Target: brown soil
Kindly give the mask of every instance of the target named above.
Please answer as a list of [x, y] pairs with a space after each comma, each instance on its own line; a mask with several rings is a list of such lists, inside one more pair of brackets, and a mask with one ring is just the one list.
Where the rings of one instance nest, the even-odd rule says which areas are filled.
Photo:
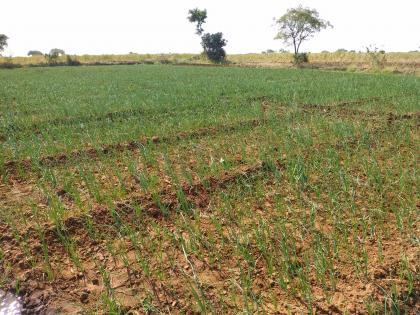
[[[46, 242], [51, 254], [56, 259], [65, 259], [66, 251], [60, 239], [59, 234], [64, 234], [77, 240], [78, 245], [84, 244], [85, 250], [83, 257], [88, 266], [95, 267], [94, 263], [88, 258], [90, 254], [99, 255], [100, 246], [86, 232], [86, 226], [85, 217], [70, 217], [63, 222], [60, 227], [50, 224], [44, 224], [42, 228], [44, 232], [42, 241], [34, 226], [24, 231], [14, 231], [5, 223], [0, 220], [0, 243], [5, 255], [4, 259], [14, 264], [16, 268], [16, 276], [24, 276], [19, 295], [24, 296], [25, 308], [28, 314], [39, 314], [63, 307], [71, 313], [74, 307], [67, 300], [61, 301], [66, 295], [80, 294], [81, 303], [90, 293], [90, 288], [96, 290], [103, 289], [103, 283], [100, 287], [96, 275], [89, 286], [88, 278], [94, 270], [77, 271], [63, 272], [59, 278], [52, 283], [46, 283], [43, 274], [38, 270], [32, 270], [27, 260], [20, 254], [21, 250], [20, 245], [16, 240], [17, 234], [19, 239], [31, 239], [28, 250], [33, 253], [41, 252], [41, 241]], [[116, 203], [115, 210], [123, 222], [134, 222], [133, 215], [133, 204], [141, 204], [145, 213], [154, 220], [160, 221], [174, 214], [180, 206], [179, 198], [172, 187], [167, 187], [157, 194], [162, 198], [159, 207], [152, 195], [133, 195], [128, 200]], [[220, 178], [212, 177], [207, 179], [205, 184], [201, 182], [190, 185], [183, 184], [179, 189], [183, 191], [189, 203], [198, 209], [205, 209], [208, 205], [210, 194], [217, 189], [222, 188], [242, 177], [246, 177], [263, 169], [262, 163], [252, 166], [243, 166], [232, 172], [223, 174]], [[88, 215], [97, 229], [111, 236], [117, 236], [108, 227], [115, 224], [115, 219], [107, 206], [97, 204]], [[118, 269], [124, 279], [120, 286], [126, 286], [128, 279], [123, 270]], [[57, 290], [61, 292], [59, 296], [55, 294]], [[60, 191], [59, 193], [64, 196], [66, 192]], [[163, 206], [167, 212], [162, 212]]]
[[[95, 305], [104, 292], [112, 292], [122, 304], [122, 311], [133, 314], [143, 312], [142, 304], [151, 293], [158, 304], [158, 308], [169, 313], [198, 313], [192, 310], [193, 299], [188, 290], [192, 278], [196, 283], [196, 290], [204, 290], [206, 299], [216, 305], [225, 291], [240, 281], [241, 266], [235, 261], [223, 261], [216, 267], [210, 264], [208, 257], [196, 257], [169, 243], [158, 250], [163, 253], [166, 264], [165, 274], [167, 278], [159, 279], [150, 277], [138, 267], [137, 250], [127, 238], [122, 236], [118, 227], [120, 222], [133, 226], [144, 226], [144, 234], [157, 233], [148, 227], [154, 223], [170, 231], [175, 229], [174, 220], [181, 215], [193, 217], [188, 211], [190, 207], [198, 210], [203, 218], [202, 231], [224, 238], [206, 224], [205, 216], [214, 204], [214, 192], [227, 189], [229, 185], [268, 170], [268, 165], [258, 163], [254, 165], [240, 165], [237, 169], [191, 184], [173, 185], [169, 183], [156, 194], [144, 194], [134, 191], [124, 200], [108, 205], [94, 203], [90, 212], [80, 216], [67, 218], [59, 224], [42, 223], [43, 234], [39, 234], [35, 221], [27, 230], [19, 230], [0, 220], [0, 243], [3, 255], [0, 272], [9, 274], [11, 278], [8, 288], [12, 291], [19, 287], [18, 294], [23, 297], [27, 314], [74, 314], [83, 313], [86, 309], [95, 310]], [[380, 264], [376, 244], [370, 241], [365, 244], [370, 256], [366, 278], [355, 274], [349, 261], [340, 261], [337, 285], [329, 300], [316, 297], [312, 303], [317, 314], [366, 314], [365, 299], [369, 297], [376, 301], [385, 300], [384, 290], [389, 291], [391, 282], [397, 279], [401, 253], [405, 252], [411, 268], [415, 270], [418, 257], [418, 245], [403, 240], [393, 224], [389, 224], [389, 234], [383, 240], [383, 255], [387, 259]], [[214, 134], [223, 131], [235, 130], [239, 125], [200, 129], [189, 133], [181, 133], [173, 137], [161, 138], [153, 137], [139, 141], [107, 146], [100, 149], [86, 149], [66, 155], [49, 156], [39, 159], [43, 165], [58, 165], [83, 156], [95, 158], [99, 155], [137, 149], [139, 144], [167, 142], [175, 140]], [[262, 255], [256, 246], [249, 246], [249, 251], [253, 257], [258, 257], [253, 273], [253, 290], [268, 300], [271, 293], [280, 298], [278, 308], [293, 313], [306, 313], [308, 306], [303, 297], [287, 295], [260, 260]], [[308, 211], [298, 205], [300, 201], [290, 192], [290, 183], [286, 183], [281, 191], [274, 190], [264, 198], [265, 209], [272, 209], [278, 195], [301, 211]], [[0, 195], [13, 203], [26, 196], [34, 196], [34, 189], [26, 182], [17, 182], [13, 195], [4, 184], [0, 184]], [[339, 108], [350, 103], [341, 102], [335, 105], [304, 105], [303, 109], [309, 112], [313, 110], [341, 115], [357, 116], [365, 114], [355, 110]], [[419, 113], [400, 115], [380, 115], [386, 120], [375, 123], [372, 133], [380, 133], [391, 124], [401, 120], [419, 120]], [[416, 280], [414, 290], [409, 297], [405, 291], [397, 292], [405, 299], [407, 312], [414, 315], [420, 307], [420, 283]], [[93, 237], [89, 229], [90, 224], [99, 232], [111, 239], [111, 243], [127, 253], [126, 261], [112, 259], [107, 248], [107, 244], [102, 237]], [[33, 262], [23, 253], [22, 244], [26, 244], [25, 251], [35, 256], [42, 256], [43, 246], [48, 246], [51, 267], [55, 272], [53, 281], [48, 279], [44, 262]], [[81, 266], [76, 267], [62, 239], [63, 234], [74, 241], [78, 250]], [[7, 162], [6, 167], [11, 173], [20, 165], [30, 168], [32, 163], [28, 161]], [[305, 202], [323, 211], [322, 206], [312, 201], [313, 196], [309, 190], [300, 197]], [[322, 288], [316, 281], [316, 276], [312, 275], [311, 285], [314, 297], [322, 296]], [[64, 189], [59, 189], [56, 194], [69, 205], [74, 202]], [[316, 223], [319, 229], [327, 231], [332, 224], [320, 218]], [[358, 138], [350, 142], [336, 144], [338, 150], [358, 144]], [[273, 213], [263, 213], [259, 206], [252, 205], [255, 215], [262, 218]], [[274, 305], [266, 304], [263, 310], [270, 314], [277, 313]], [[309, 244], [308, 240], [301, 240], [296, 249], [301, 252]], [[275, 164], [279, 170], [286, 171], [285, 161], [280, 160]], [[259, 121], [240, 122], [239, 126], [257, 126]], [[144, 257], [154, 257], [151, 249], [142, 248]], [[109, 272], [109, 278], [103, 277], [99, 271], [102, 267]], [[232, 302], [231, 308], [223, 311], [226, 313], [234, 313], [236, 309]], [[136, 205], [142, 205], [140, 217], [135, 213]], [[351, 104], [361, 104], [367, 100], [357, 100]], [[155, 239], [162, 238], [160, 234], [152, 234]], [[176, 261], [175, 265], [170, 265], [167, 261]], [[360, 200], [368, 198], [361, 193]], [[181, 191], [186, 200], [179, 197]], [[371, 118], [375, 118], [377, 114], [373, 112]], [[268, 99], [260, 99], [266, 104]], [[395, 220], [391, 214], [389, 221]]]
[[[196, 274], [200, 284], [206, 291], [206, 299], [213, 300], [223, 291], [227, 281], [232, 275], [232, 271], [238, 268], [235, 262], [227, 262], [218, 269], [211, 268], [206, 261], [194, 256], [185, 257], [182, 251], [174, 250], [171, 254], [178, 263], [178, 267], [170, 271], [172, 279], [151, 279], [139, 270], [127, 267], [123, 261], [113, 260], [102, 241], [95, 241], [86, 230], [86, 224], [83, 217], [74, 217], [66, 220], [59, 229], [52, 225], [43, 227], [45, 240], [48, 246], [54, 267], [62, 266], [53, 281], [48, 281], [45, 277], [45, 273], [40, 267], [32, 268], [29, 261], [21, 254], [21, 245], [16, 240], [16, 233], [6, 224], [0, 221], [0, 243], [5, 255], [4, 260], [12, 263], [15, 280], [20, 279], [20, 295], [24, 297], [25, 307], [27, 314], [50, 314], [57, 311], [64, 314], [75, 314], [83, 311], [83, 307], [93, 307], [103, 291], [112, 290], [123, 304], [124, 310], [128, 311], [139, 302], [136, 296], [145, 297], [143, 289], [154, 293], [160, 308], [172, 312], [191, 313], [191, 300], [187, 298], [185, 278]], [[312, 302], [317, 314], [343, 314], [348, 313], [361, 314], [365, 312], [363, 299], [369, 296], [379, 301], [384, 298], [383, 288], [389, 289], [389, 279], [395, 278], [401, 251], [411, 253], [408, 258], [411, 264], [416, 260], [416, 246], [402, 242], [397, 232], [393, 230], [383, 243], [384, 255], [387, 259], [384, 264], [377, 264], [378, 257], [370, 256], [367, 280], [351, 273], [351, 268], [346, 267], [349, 262], [342, 261], [338, 283], [330, 302], [320, 298]], [[148, 224], [155, 222], [169, 229], [173, 228], [172, 221], [180, 204], [173, 187], [168, 187], [159, 193], [168, 212], [165, 216], [150, 195], [134, 196], [124, 202], [119, 202], [115, 209], [121, 221], [137, 224], [132, 210], [135, 203], [141, 203], [147, 216], [142, 219], [146, 229]], [[212, 192], [225, 188], [239, 179], [249, 177], [265, 169], [264, 163], [251, 166], [242, 166], [232, 172], [207, 179], [206, 184], [182, 185], [181, 189], [195, 208], [205, 212], [209, 207]], [[258, 281], [258, 279], [272, 279], [264, 264], [256, 264], [254, 290], [262, 293], [271, 292], [282, 298], [279, 308], [299, 313], [305, 312], [308, 306], [300, 296], [292, 297], [285, 294], [276, 281]], [[116, 222], [107, 206], [96, 205], [89, 215], [97, 229], [115, 239], [114, 243], [126, 250], [129, 265], [136, 265], [136, 251], [127, 239], [120, 239], [113, 226]], [[79, 271], [69, 259], [68, 254], [59, 238], [58, 233], [64, 233], [72, 237], [80, 251], [80, 257], [83, 262], [83, 269]], [[28, 244], [30, 252], [36, 253], [41, 251], [41, 240], [35, 230], [33, 227], [26, 231], [19, 231], [19, 237], [32, 240]], [[418, 295], [420, 287], [416, 287], [411, 296], [407, 298], [407, 304], [413, 311], [420, 306]], [[105, 266], [109, 273], [110, 282], [106, 283], [98, 271], [99, 266]], [[269, 209], [274, 202], [272, 197], [279, 192], [273, 191], [273, 195], [268, 194], [264, 203]], [[314, 296], [322, 295], [321, 288], [314, 285]], [[369, 251], [376, 253], [376, 244], [366, 244]], [[265, 312], [274, 313], [274, 305], [266, 305]], [[249, 248], [255, 258], [260, 255], [257, 248]], [[280, 194], [287, 199], [289, 194], [287, 186]], [[283, 163], [279, 162], [276, 167], [283, 169]], [[309, 193], [305, 198], [310, 203], [311, 197]], [[255, 211], [259, 216], [261, 210], [257, 207]], [[318, 222], [321, 226], [327, 222]], [[288, 199], [294, 203], [298, 200]]]

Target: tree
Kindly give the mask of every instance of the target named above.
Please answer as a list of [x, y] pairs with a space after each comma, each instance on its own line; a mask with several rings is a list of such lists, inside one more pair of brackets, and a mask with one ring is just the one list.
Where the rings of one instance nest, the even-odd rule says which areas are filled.
[[31, 50], [26, 54], [29, 56], [35, 56], [42, 55], [44, 54], [40, 51], [36, 50]]
[[7, 42], [9, 38], [5, 35], [4, 34], [0, 34], [0, 55], [4, 50], [4, 48], [8, 46], [8, 43]]
[[223, 34], [220, 32], [212, 34], [208, 33], [203, 34], [204, 30], [202, 26], [206, 22], [207, 14], [207, 10], [201, 10], [197, 8], [189, 10], [188, 20], [192, 23], [196, 23], [196, 34], [200, 36], [202, 40], [201, 44], [203, 48], [204, 52], [209, 59], [214, 62], [221, 62], [226, 58], [226, 53], [223, 47], [226, 47], [227, 41], [223, 38]]
[[207, 33], [202, 36], [202, 46], [206, 55], [207, 55], [209, 59], [215, 62], [222, 62], [225, 58], [226, 57], [226, 53], [223, 47], [226, 46], [227, 42], [224, 38], [223, 40], [223, 34], [220, 32], [212, 34]]
[[49, 53], [44, 55], [47, 60], [48, 64], [53, 65], [57, 64], [58, 60], [59, 57], [66, 54], [65, 53], [64, 50], [55, 48], [52, 48]]
[[56, 55], [58, 58], [58, 56], [65, 55], [65, 54], [64, 50], [56, 48], [52, 48], [54, 49], [51, 49], [49, 54], [52, 55]]
[[299, 54], [300, 47], [303, 41], [313, 37], [315, 33], [332, 26], [329, 22], [319, 18], [319, 13], [314, 9], [305, 8], [301, 6], [295, 8], [289, 9], [286, 14], [279, 18], [276, 22], [279, 28], [279, 31], [275, 39], [282, 39], [286, 45], [293, 45], [295, 57]]
[[206, 22], [207, 15], [207, 11], [206, 9], [202, 10], [195, 8], [196, 9], [189, 10], [188, 20], [192, 23], [197, 23], [196, 28], [196, 34], [198, 35], [202, 35], [203, 31], [202, 25]]

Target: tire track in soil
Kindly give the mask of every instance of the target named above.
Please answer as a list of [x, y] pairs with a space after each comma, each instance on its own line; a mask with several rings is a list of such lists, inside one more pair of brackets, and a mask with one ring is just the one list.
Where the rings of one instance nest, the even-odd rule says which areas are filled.
[[16, 174], [20, 168], [27, 171], [32, 169], [33, 164], [39, 163], [42, 166], [52, 167], [66, 164], [73, 160], [76, 160], [85, 157], [91, 159], [96, 159], [102, 155], [108, 155], [119, 152], [130, 151], [135, 151], [140, 147], [152, 143], [156, 144], [165, 143], [170, 143], [187, 139], [193, 139], [211, 135], [215, 135], [224, 132], [233, 132], [241, 128], [253, 128], [264, 123], [257, 119], [251, 119], [228, 125], [220, 125], [212, 127], [201, 128], [190, 132], [181, 132], [173, 136], [168, 136], [160, 137], [156, 136], [150, 137], [144, 137], [140, 140], [135, 140], [127, 142], [123, 142], [101, 146], [100, 148], [88, 148], [77, 150], [67, 154], [65, 153], [53, 155], [42, 156], [35, 161], [29, 158], [24, 160], [14, 160], [6, 161], [3, 165], [2, 172], [16, 175]]

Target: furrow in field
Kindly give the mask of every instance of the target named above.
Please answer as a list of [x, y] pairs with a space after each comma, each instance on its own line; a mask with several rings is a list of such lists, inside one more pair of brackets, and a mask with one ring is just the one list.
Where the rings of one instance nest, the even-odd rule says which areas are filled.
[[358, 117], [358, 119], [369, 120], [376, 120], [381, 119], [386, 120], [390, 125], [398, 121], [411, 120], [416, 121], [418, 124], [420, 121], [420, 112], [409, 113], [405, 114], [395, 114], [391, 112], [387, 113], [374, 111], [366, 111], [354, 109], [332, 106], [321, 105], [315, 104], [306, 104], [302, 106], [303, 112], [312, 113], [319, 113], [325, 115], [335, 115], [339, 117], [350, 117], [348, 118]]
[[30, 170], [33, 165], [39, 164], [42, 166], [49, 166], [51, 167], [65, 164], [73, 160], [76, 160], [85, 157], [92, 159], [96, 159], [102, 155], [107, 155], [118, 152], [131, 151], [135, 151], [140, 147], [152, 143], [156, 144], [163, 143], [172, 143], [180, 140], [198, 138], [206, 136], [213, 135], [223, 132], [233, 132], [240, 128], [252, 128], [257, 126], [261, 123], [260, 120], [255, 119], [251, 119], [228, 125], [221, 125], [212, 127], [202, 128], [188, 132], [181, 132], [172, 136], [166, 136], [160, 137], [156, 136], [152, 137], [144, 137], [139, 140], [134, 140], [126, 142], [104, 145], [98, 148], [85, 148], [80, 150], [76, 150], [70, 153], [65, 153], [53, 155], [42, 156], [34, 162], [32, 159], [18, 160], [13, 160], [5, 162], [3, 166], [3, 173], [15, 174], [19, 168], [26, 170]]
[[[161, 210], [163, 206], [169, 214], [176, 212], [185, 201], [180, 201], [179, 195], [170, 186], [159, 193], [162, 202], [156, 203], [156, 196], [148, 195], [133, 197], [123, 202], [116, 203], [113, 209], [104, 205], [97, 205], [86, 217], [74, 217], [66, 219], [59, 227], [51, 224], [43, 224], [41, 228], [30, 227], [26, 232], [18, 231], [0, 220], [0, 243], [4, 253], [3, 260], [17, 266], [16, 268], [26, 272], [26, 279], [34, 279], [41, 281], [46, 279], [39, 280], [40, 270], [28, 264], [21, 255], [17, 255], [21, 250], [23, 241], [26, 248], [26, 253], [40, 253], [42, 246], [48, 246], [48, 255], [53, 255], [56, 261], [62, 261], [68, 256], [67, 249], [70, 243], [79, 247], [84, 246], [83, 255], [90, 255], [91, 258], [101, 252], [103, 244], [92, 238], [87, 231], [87, 218], [90, 218], [95, 230], [112, 237], [118, 238], [118, 231], [114, 228], [122, 222], [131, 226], [136, 224], [134, 209], [135, 205], [141, 205], [144, 214], [155, 220], [160, 220], [164, 218], [164, 214]], [[253, 165], [243, 165], [232, 171], [224, 173], [221, 177], [211, 177], [202, 182], [197, 182], [191, 185], [183, 185], [178, 189], [185, 194], [186, 199], [191, 206], [206, 209], [210, 201], [210, 195], [218, 189], [223, 189], [229, 184], [258, 172], [264, 169], [264, 163], [257, 163]], [[22, 290], [27, 291], [30, 296], [34, 290], [32, 281], [22, 283]], [[59, 277], [55, 279], [52, 285], [58, 286], [70, 280], [63, 278], [63, 274], [59, 273]], [[91, 274], [92, 270], [86, 270], [80, 274], [81, 279]]]
[[[403, 114], [399, 114], [374, 111], [367, 111], [350, 108], [347, 106], [356, 105], [362, 105], [371, 102], [381, 102], [388, 101], [397, 96], [397, 95], [389, 97], [378, 97], [380, 96], [362, 98], [335, 102], [323, 104], [317, 103], [303, 103], [298, 105], [298, 108], [302, 108], [303, 112], [312, 113], [333, 114], [344, 117], [353, 117], [357, 116], [368, 120], [385, 119], [391, 124], [397, 121], [406, 120], [413, 120], [417, 121], [417, 124], [420, 124], [420, 112], [416, 112]], [[264, 111], [271, 105], [275, 103], [269, 96], [262, 96], [251, 99], [254, 101], [261, 101], [262, 111]], [[290, 105], [279, 103], [282, 107], [286, 107]]]
[[[43, 236], [48, 245], [54, 248], [53, 244], [59, 244], [63, 236], [69, 237], [86, 238], [82, 242], [90, 242], [86, 231], [86, 222], [88, 217], [97, 229], [109, 233], [113, 233], [110, 227], [116, 224], [121, 220], [127, 223], [134, 222], [135, 210], [138, 206], [143, 215], [159, 220], [177, 211], [188, 211], [193, 208], [205, 209], [209, 203], [211, 194], [218, 189], [224, 189], [228, 184], [233, 183], [237, 180], [248, 177], [256, 173], [265, 169], [265, 164], [260, 162], [252, 165], [242, 165], [230, 171], [225, 172], [220, 176], [215, 176], [190, 184], [183, 184], [178, 187], [167, 186], [158, 192], [138, 195], [133, 195], [122, 201], [115, 202], [113, 206], [100, 204], [96, 204], [87, 216], [70, 217], [57, 224], [46, 223], [42, 225]], [[0, 220], [0, 242], [6, 253], [12, 252], [19, 247], [18, 240], [25, 240], [32, 239], [31, 244], [34, 246], [40, 239], [39, 229], [32, 226], [23, 232], [12, 228], [8, 223]], [[277, 161], [277, 168], [284, 168], [282, 161]]]
[[403, 120], [415, 120], [418, 127], [419, 125], [420, 127], [420, 112], [416, 112], [414, 113], [410, 113], [401, 115], [397, 115], [389, 112], [387, 120], [389, 124], [395, 123], [395, 122]]
[[[105, 244], [97, 243], [86, 231], [87, 220], [88, 216], [97, 230], [112, 238], [122, 237], [118, 234], [116, 227], [121, 222], [125, 225], [135, 225], [137, 221], [135, 215], [136, 206], [141, 205], [141, 214], [158, 221], [165, 219], [165, 213], [172, 214], [181, 209], [186, 204], [204, 211], [209, 205], [212, 194], [219, 189], [223, 189], [240, 179], [249, 177], [266, 169], [267, 165], [263, 163], [257, 163], [252, 165], [243, 165], [220, 176], [207, 178], [206, 180], [189, 185], [182, 185], [178, 187], [167, 187], [155, 195], [134, 195], [120, 202], [115, 203], [114, 206], [97, 205], [87, 216], [75, 217], [65, 220], [60, 229], [52, 225], [43, 225], [44, 235], [51, 255], [58, 257], [67, 257], [62, 240], [63, 234], [75, 241], [78, 248], [82, 248], [83, 255], [97, 255], [98, 248], [102, 248]], [[0, 243], [4, 246], [7, 260], [9, 253], [19, 251], [19, 244], [14, 240], [11, 229], [0, 222]], [[30, 249], [35, 252], [40, 250], [39, 242], [39, 236], [35, 229], [29, 229], [20, 239], [31, 239]], [[37, 277], [37, 270], [28, 268], [31, 279]], [[277, 168], [285, 169], [285, 161], [277, 161]], [[327, 310], [315, 305], [318, 311], [327, 312]], [[56, 283], [68, 281], [58, 277]], [[180, 191], [184, 194], [185, 199], [180, 198]], [[259, 251], [255, 251], [252, 255], [258, 255]], [[81, 274], [80, 279], [88, 276]], [[155, 197], [159, 195], [159, 203]], [[308, 196], [301, 196], [306, 200]], [[166, 222], [172, 217], [168, 216]], [[384, 129], [387, 125], [381, 125]]]
[[[386, 134], [389, 129], [389, 125], [384, 121], [379, 124], [375, 124], [366, 132], [349, 137], [347, 137], [339, 141], [324, 141], [313, 144], [301, 152], [302, 156], [310, 155], [313, 154], [313, 150], [319, 151], [323, 151], [329, 148], [334, 148], [338, 150], [349, 150], [361, 148], [381, 146], [386, 137], [382, 136]], [[134, 194], [138, 191], [139, 179], [127, 173], [128, 177], [123, 178], [127, 185], [128, 193], [134, 192]], [[74, 203], [73, 196], [60, 187], [56, 192], [57, 196], [64, 199], [70, 205]], [[33, 185], [30, 180], [22, 179], [18, 175], [9, 177], [11, 180], [15, 180], [20, 183], [20, 186], [25, 187], [28, 185]], [[7, 196], [12, 196], [11, 190], [4, 192], [5, 199], [9, 204], [13, 204], [15, 202]], [[156, 176], [160, 177], [165, 175], [165, 170], [163, 165], [158, 167]], [[161, 180], [159, 185], [155, 188], [159, 190], [167, 185], [168, 181]], [[234, 157], [235, 167], [243, 163], [242, 159], [238, 159], [238, 157]], [[150, 171], [147, 166], [142, 165], [138, 171]], [[100, 183], [103, 179], [99, 174], [97, 179]], [[278, 143], [273, 143], [275, 149], [280, 144]], [[410, 126], [410, 130], [414, 131], [416, 127]], [[21, 188], [17, 191], [23, 191], [27, 194], [26, 190]], [[192, 172], [194, 172], [194, 167], [189, 164], [191, 168]], [[83, 190], [86, 187], [84, 186], [78, 188]], [[39, 202], [45, 204], [44, 200]], [[256, 155], [253, 157], [259, 159]], [[376, 142], [374, 139], [380, 140]], [[106, 184], [105, 186], [109, 188]]]
[[[174, 114], [173, 110], [166, 108], [160, 108], [159, 110], [151, 108], [133, 108], [103, 113], [92, 114], [88, 114], [77, 116], [59, 117], [47, 119], [40, 119], [37, 121], [32, 122], [25, 125], [12, 123], [4, 127], [5, 130], [13, 131], [15, 132], [30, 131], [38, 133], [42, 130], [52, 126], [66, 126], [70, 127], [78, 125], [98, 122], [107, 121], [111, 122], [125, 120], [134, 117], [140, 117], [153, 116], [157, 114], [162, 115], [167, 115]], [[192, 112], [190, 108], [176, 110], [178, 115], [184, 111]]]
[[[126, 217], [128, 222], [133, 215], [136, 207], [149, 216], [159, 220], [168, 214], [186, 207], [205, 209], [209, 201], [212, 192], [220, 188], [224, 188], [229, 184], [240, 178], [243, 178], [265, 169], [266, 165], [263, 163], [257, 163], [252, 165], [241, 165], [230, 171], [226, 172], [220, 176], [214, 176], [195, 183], [191, 185], [185, 183], [177, 187], [171, 185], [167, 185], [159, 191], [155, 193], [141, 194], [135, 191], [124, 200], [115, 202], [113, 209], [106, 205], [96, 204], [94, 208], [88, 215], [99, 229], [107, 228], [115, 223], [116, 218]], [[85, 228], [85, 218], [83, 217], [71, 217], [65, 220], [61, 225], [60, 229], [72, 235], [78, 234], [80, 230]], [[347, 141], [341, 141], [334, 144], [329, 142], [320, 143], [316, 146], [319, 151], [323, 148], [333, 146], [338, 150], [353, 148], [359, 145], [360, 137], [356, 137]], [[49, 224], [45, 224], [44, 229], [49, 240], [53, 243], [59, 241], [57, 237], [57, 228]], [[380, 135], [387, 129], [387, 124], [382, 124], [376, 127], [369, 133], [372, 135]], [[285, 162], [278, 160], [275, 162], [278, 169], [285, 169]], [[25, 237], [36, 237], [34, 229], [30, 229]], [[0, 222], [0, 228], [7, 229], [7, 224]], [[307, 154], [313, 154], [309, 150]], [[376, 144], [370, 144], [372, 147]], [[278, 150], [275, 146], [273, 149]]]
[[[366, 103], [371, 102], [383, 101], [391, 99], [391, 97], [385, 97], [374, 96], [370, 97], [359, 98], [352, 100], [346, 100], [321, 104], [310, 104], [302, 103], [297, 106], [310, 107], [340, 107], [352, 105], [362, 105]], [[264, 96], [253, 97], [248, 100], [253, 101], [258, 101], [265, 105], [269, 105], [277, 102], [273, 97], [264, 95]], [[284, 106], [289, 106], [289, 104], [285, 103], [279, 103]]]
[[[141, 115], [147, 115], [153, 111], [149, 109], [139, 108], [135, 108], [131, 109], [123, 110], [99, 114], [56, 118], [47, 120], [43, 120], [27, 125], [17, 125], [11, 124], [5, 127], [5, 130], [20, 131], [32, 131], [37, 132], [47, 125], [50, 126], [72, 126], [94, 122], [107, 121], [112, 121], [124, 119]], [[376, 101], [383, 100], [383, 98], [377, 97], [371, 97], [369, 98], [362, 98], [354, 100], [337, 102], [328, 104], [325, 106], [343, 106], [361, 104], [371, 101]], [[266, 96], [258, 97], [250, 99], [254, 101], [270, 102], [270, 98]], [[5, 135], [1, 135], [1, 139]], [[162, 109], [159, 114], [162, 114]]]
[[124, 110], [105, 113], [104, 114], [79, 116], [69, 117], [56, 118], [48, 120], [41, 120], [38, 122], [26, 125], [12, 125], [6, 126], [6, 130], [21, 131], [38, 131], [42, 129], [45, 125], [52, 126], [56, 126], [60, 125], [67, 126], [71, 126], [93, 122], [98, 122], [106, 120], [113, 121], [120, 119], [126, 119], [130, 117], [147, 114], [148, 111], [142, 108], [136, 108], [134, 109]]

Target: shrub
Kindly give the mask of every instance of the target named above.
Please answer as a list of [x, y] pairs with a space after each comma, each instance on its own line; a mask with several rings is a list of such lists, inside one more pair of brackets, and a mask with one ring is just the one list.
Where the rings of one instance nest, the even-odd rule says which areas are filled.
[[14, 62], [8, 61], [4, 61], [6, 62], [0, 63], [0, 68], [4, 69], [8, 69], [21, 68], [22, 66], [23, 65], [12, 63]]
[[378, 50], [378, 48], [374, 47], [375, 48], [367, 47], [366, 49], [367, 53], [369, 56], [371, 61], [371, 65], [374, 70], [378, 70], [383, 69], [386, 63], [386, 58], [385, 51], [383, 50]]
[[293, 60], [295, 65], [298, 65], [309, 62], [308, 54], [306, 53], [298, 53], [293, 55]]
[[58, 60], [59, 55], [57, 54], [53, 54], [49, 53], [51, 54], [46, 54], [44, 55], [46, 60], [49, 65], [56, 65]]
[[81, 65], [80, 61], [77, 60], [72, 58], [70, 55], [67, 55], [66, 62], [68, 66], [79, 66]]

